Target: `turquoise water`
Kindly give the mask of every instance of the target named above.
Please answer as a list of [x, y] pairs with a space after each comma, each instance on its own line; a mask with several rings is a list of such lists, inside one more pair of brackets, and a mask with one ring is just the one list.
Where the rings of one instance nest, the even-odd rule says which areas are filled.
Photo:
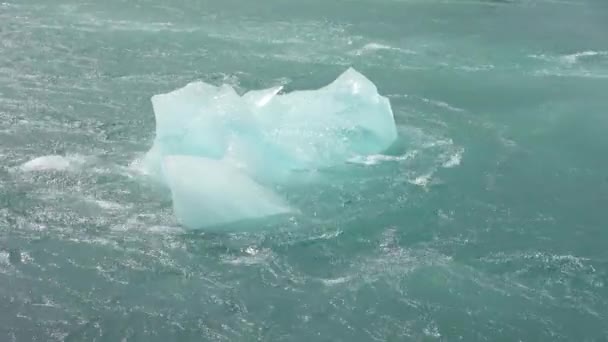
[[[295, 1], [291, 0], [67, 1], [18, 0], [0, 3], [0, 341], [608, 341], [608, 238], [606, 206], [608, 198], [608, 3], [603, 0], [555, 1], [377, 0]], [[149, 97], [201, 80], [218, 85], [227, 83], [242, 91], [284, 85], [286, 91], [319, 88], [351, 66], [365, 74], [391, 102], [401, 138], [387, 153], [314, 174], [314, 181], [282, 189], [302, 213], [288, 217], [240, 223], [232, 233], [192, 232], [177, 226], [168, 192], [138, 175], [131, 166], [151, 145], [156, 127]]]

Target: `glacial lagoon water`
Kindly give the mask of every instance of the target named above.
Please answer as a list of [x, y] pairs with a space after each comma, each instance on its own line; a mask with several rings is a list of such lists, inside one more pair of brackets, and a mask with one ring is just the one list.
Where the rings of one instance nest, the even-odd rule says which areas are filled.
[[[603, 0], [556, 1], [550, 0], [369, 0], [305, 1], [283, 0], [74, 1], [11, 0], [0, 3], [0, 341], [599, 341], [608, 340], [608, 238], [606, 206], [608, 202], [608, 3]], [[354, 156], [326, 167], [290, 171], [286, 181], [260, 180], [294, 209], [290, 214], [239, 221], [225, 231], [183, 228], [175, 215], [172, 192], [137, 169], [157, 136], [152, 97], [179, 89], [192, 82], [231, 87], [241, 95], [253, 90], [280, 88], [281, 95], [325, 87], [351, 67], [365, 76], [390, 103], [398, 137], [387, 150]]]

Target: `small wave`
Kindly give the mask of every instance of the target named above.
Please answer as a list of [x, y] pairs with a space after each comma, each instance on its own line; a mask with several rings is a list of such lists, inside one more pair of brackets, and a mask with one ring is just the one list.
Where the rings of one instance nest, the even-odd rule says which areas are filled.
[[79, 169], [87, 163], [88, 159], [87, 157], [80, 155], [69, 155], [65, 156], [57, 155], [48, 155], [35, 158], [22, 164], [19, 169], [24, 172], [51, 171], [73, 171]]
[[608, 79], [608, 73], [600, 73], [592, 71], [579, 71], [557, 70], [553, 70], [543, 69], [537, 71], [533, 73], [534, 76], [545, 77], [555, 77], [578, 78], [601, 79]]
[[584, 281], [588, 285], [594, 287], [604, 287], [603, 275], [594, 266], [594, 260], [589, 258], [567, 254], [553, 254], [549, 252], [541, 251], [522, 251], [513, 253], [505, 253], [501, 252], [481, 258], [484, 263], [498, 265], [524, 265], [517, 268], [512, 268], [511, 272], [519, 274], [536, 272], [539, 269], [551, 269], [556, 271], [552, 276], [556, 280], [563, 283], [575, 281]]
[[411, 50], [394, 47], [378, 43], [373, 42], [367, 44], [360, 48], [352, 52], [353, 54], [358, 56], [383, 50], [387, 50], [396, 51], [405, 54], [416, 54], [416, 52]]
[[385, 96], [391, 99], [408, 99], [410, 98], [414, 100], [423, 102], [432, 106], [448, 110], [454, 112], [465, 112], [466, 110], [452, 105], [446, 102], [422, 97], [414, 96], [406, 94], [390, 94]]
[[545, 54], [534, 54], [528, 55], [528, 57], [539, 60], [549, 62], [557, 62], [568, 65], [573, 65], [578, 63], [582, 60], [587, 59], [593, 57], [604, 57], [608, 56], [608, 51], [600, 51], [588, 50], [570, 54], [553, 56]]
[[526, 57], [528, 57], [534, 59], [546, 61], [551, 61], [552, 59], [552, 58], [544, 54], [531, 54]]
[[[200, 28], [194, 27], [188, 27], [178, 24], [170, 22], [145, 22], [129, 20], [115, 20], [106, 18], [98, 17], [88, 13], [68, 12], [67, 14], [74, 19], [77, 24], [72, 27], [85, 32], [96, 32], [101, 30], [106, 31], [117, 31], [148, 32], [157, 33], [161, 32], [182, 33], [192, 33], [200, 30]], [[50, 27], [51, 28], [61, 29], [61, 26]]]
[[469, 72], [489, 71], [494, 69], [496, 67], [495, 66], [491, 64], [488, 64], [484, 65], [478, 65], [470, 66], [466, 65], [460, 66], [455, 67], [455, 69], [464, 71]]

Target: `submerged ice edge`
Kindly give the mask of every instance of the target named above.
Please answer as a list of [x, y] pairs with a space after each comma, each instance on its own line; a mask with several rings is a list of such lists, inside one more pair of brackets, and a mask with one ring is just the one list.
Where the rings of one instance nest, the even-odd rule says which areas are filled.
[[156, 121], [156, 135], [152, 146], [139, 165], [143, 172], [168, 188], [172, 194], [174, 213], [181, 224], [190, 229], [209, 228], [244, 220], [285, 214], [296, 210], [272, 190], [277, 183], [289, 182], [289, 175], [296, 170], [316, 170], [347, 163], [357, 156], [377, 155], [388, 149], [397, 138], [397, 130], [389, 99], [380, 95], [372, 81], [350, 67], [333, 82], [317, 90], [304, 90], [280, 95], [281, 87], [251, 91], [241, 96], [229, 85], [216, 86], [201, 82], [194, 82], [172, 92], [153, 96], [152, 100]]

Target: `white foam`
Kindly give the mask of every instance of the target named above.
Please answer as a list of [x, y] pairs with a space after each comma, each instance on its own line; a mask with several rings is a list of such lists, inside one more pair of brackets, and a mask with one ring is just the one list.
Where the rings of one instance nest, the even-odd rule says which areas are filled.
[[394, 162], [405, 161], [414, 158], [418, 154], [418, 150], [414, 150], [402, 155], [394, 156], [379, 154], [370, 155], [362, 156], [356, 156], [349, 159], [348, 162], [350, 163], [366, 165], [375, 165], [379, 164], [383, 162]]
[[250, 246], [245, 250], [246, 256], [241, 256], [233, 258], [224, 259], [224, 263], [234, 265], [238, 265], [249, 266], [253, 265], [266, 263], [266, 261], [272, 257], [272, 252], [268, 249], [258, 249], [255, 247]]
[[446, 146], [451, 146], [453, 145], [453, 141], [450, 139], [438, 139], [440, 140], [435, 140], [422, 144], [423, 148], [430, 148]]
[[0, 264], [9, 265], [10, 265], [10, 256], [8, 252], [6, 251], [0, 251]]
[[432, 323], [430, 325], [423, 329], [424, 334], [429, 337], [437, 339], [441, 338], [442, 336], [436, 324]]
[[456, 67], [457, 70], [461, 70], [463, 71], [470, 72], [487, 71], [492, 70], [496, 67], [495, 66], [491, 64], [485, 64], [487, 65], [483, 65], [467, 66], [468, 65], [460, 66]]
[[422, 187], [427, 187], [429, 184], [432, 178], [433, 173], [429, 171], [429, 173], [424, 174], [408, 180], [409, 183], [415, 185]]
[[385, 96], [391, 99], [395, 98], [396, 99], [402, 99], [409, 98], [409, 95], [407, 94], [390, 94]]
[[608, 51], [594, 51], [590, 50], [588, 51], [584, 51], [571, 54], [562, 56], [561, 55], [560, 60], [569, 64], [574, 64], [578, 62], [581, 58], [597, 56], [603, 56], [608, 55]]
[[86, 162], [86, 157], [79, 155], [70, 155], [66, 156], [56, 155], [48, 155], [35, 158], [23, 164], [19, 167], [21, 171], [25, 172], [48, 171], [52, 170], [57, 171], [71, 171], [82, 167]]
[[551, 61], [552, 59], [548, 56], [544, 54], [532, 54], [527, 56], [530, 58], [546, 61]]
[[334, 286], [342, 284], [347, 282], [351, 280], [352, 278], [348, 276], [344, 277], [340, 277], [333, 279], [320, 279], [321, 282], [326, 286]]
[[312, 236], [306, 240], [310, 241], [323, 240], [328, 240], [336, 238], [341, 235], [342, 235], [343, 231], [341, 230], [337, 230], [332, 232], [327, 232], [320, 235], [319, 235]]
[[589, 50], [577, 52], [570, 54], [554, 56], [543, 54], [534, 54], [528, 55], [528, 57], [548, 62], [558, 62], [563, 63], [569, 65], [573, 65], [577, 63], [582, 59], [591, 57], [604, 56], [608, 56], [608, 51], [600, 51]]
[[464, 150], [462, 149], [457, 151], [450, 155], [448, 159], [443, 162], [442, 167], [447, 168], [452, 168], [460, 165], [461, 163], [462, 157]]

